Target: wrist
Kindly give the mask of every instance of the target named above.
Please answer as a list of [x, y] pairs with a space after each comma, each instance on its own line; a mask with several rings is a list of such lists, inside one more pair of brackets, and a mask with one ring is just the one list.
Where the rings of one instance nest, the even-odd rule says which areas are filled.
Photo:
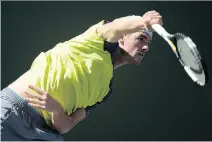
[[55, 115], [58, 115], [64, 112], [62, 106], [59, 106], [56, 110], [52, 112], [54, 116]]
[[143, 26], [144, 27], [148, 27], [150, 24], [150, 19], [146, 18], [147, 17], [142, 17], [142, 22], [141, 22]]
[[151, 19], [150, 18], [142, 17], [142, 21], [140, 26], [140, 30], [145, 30], [149, 32], [154, 32], [154, 31], [151, 26], [151, 22], [150, 24]]

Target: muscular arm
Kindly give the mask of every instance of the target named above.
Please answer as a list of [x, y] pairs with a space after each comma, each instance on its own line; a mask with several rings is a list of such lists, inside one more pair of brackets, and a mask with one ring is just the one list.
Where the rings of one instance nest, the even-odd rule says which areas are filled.
[[108, 24], [106, 24], [98, 28], [97, 31], [98, 35], [102, 37], [103, 39], [108, 41], [109, 42], [117, 42], [123, 35], [132, 33], [137, 32], [145, 28], [151, 29], [151, 27], [149, 27], [153, 24], [161, 24], [162, 26], [162, 17], [158, 12], [154, 11], [148, 11], [142, 16], [128, 16], [116, 19]]
[[64, 111], [60, 111], [60, 113], [52, 113], [52, 122], [55, 129], [62, 134], [69, 132], [74, 126], [88, 116], [92, 110], [102, 105], [110, 96], [112, 92], [111, 88], [108, 94], [103, 100], [102, 102], [99, 102], [92, 106], [89, 106], [86, 108], [85, 109], [83, 108], [78, 109], [70, 115], [65, 114]]
[[109, 42], [117, 42], [124, 34], [128, 34], [131, 33], [136, 32], [146, 27], [146, 23], [144, 19], [140, 16], [127, 16], [125, 17], [124, 17], [116, 19], [113, 21], [98, 28], [97, 31], [98, 35]]
[[63, 134], [69, 132], [74, 126], [85, 118], [87, 113], [85, 109], [83, 108], [79, 108], [74, 112], [70, 115], [67, 115], [64, 111], [60, 103], [47, 92], [41, 89], [38, 86], [30, 85], [29, 84], [29, 88], [35, 91], [33, 92], [31, 91], [25, 92], [25, 98], [24, 98], [32, 107], [45, 110], [51, 112], [51, 119], [53, 126], [59, 133]]
[[52, 122], [54, 127], [59, 133], [63, 134], [69, 132], [75, 125], [81, 121], [86, 117], [86, 113], [84, 108], [79, 108], [81, 109], [78, 109], [70, 115], [68, 115], [62, 111], [58, 113], [54, 113], [53, 111], [52, 116]]

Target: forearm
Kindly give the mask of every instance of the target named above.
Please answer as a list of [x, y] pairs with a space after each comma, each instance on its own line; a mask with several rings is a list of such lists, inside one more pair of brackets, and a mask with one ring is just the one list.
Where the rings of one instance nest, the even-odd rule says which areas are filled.
[[141, 17], [143, 16], [139, 16], [131, 15], [133, 16], [128, 16], [116, 19], [113, 21], [114, 27], [115, 25], [116, 32], [122, 35], [125, 34], [133, 33], [138, 31], [146, 27], [147, 26], [143, 18]]
[[56, 113], [52, 112], [51, 117], [52, 123], [54, 127], [59, 133], [63, 134], [69, 132], [71, 129], [71, 125], [72, 121], [73, 121], [71, 116], [67, 115], [64, 111], [59, 112], [61, 113]]
[[82, 109], [78, 109], [70, 115], [68, 115], [63, 111], [62, 111], [59, 113], [52, 113], [52, 123], [54, 127], [59, 133], [63, 134], [68, 132], [79, 122], [85, 118], [85, 111], [82, 107]]
[[116, 19], [110, 23], [105, 25], [101, 28], [97, 29], [97, 31], [100, 35], [102, 37], [108, 41], [112, 42], [116, 42], [117, 41], [125, 34], [133, 33], [138, 31], [146, 27], [147, 25], [146, 21], [140, 16], [127, 16], [125, 17], [124, 17]]

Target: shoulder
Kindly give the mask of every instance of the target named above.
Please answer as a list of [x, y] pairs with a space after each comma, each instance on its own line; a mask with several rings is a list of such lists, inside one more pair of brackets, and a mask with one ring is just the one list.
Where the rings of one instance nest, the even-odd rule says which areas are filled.
[[83, 33], [73, 38], [73, 39], [80, 38], [101, 38], [100, 34], [97, 32], [97, 28], [98, 29], [110, 21], [104, 20], [103, 20], [99, 21], [99, 22], [89, 26], [88, 27]]
[[104, 26], [106, 24], [110, 22], [107, 20], [101, 20], [101, 21], [89, 27], [87, 31], [90, 31], [94, 29], [99, 29], [99, 28]]

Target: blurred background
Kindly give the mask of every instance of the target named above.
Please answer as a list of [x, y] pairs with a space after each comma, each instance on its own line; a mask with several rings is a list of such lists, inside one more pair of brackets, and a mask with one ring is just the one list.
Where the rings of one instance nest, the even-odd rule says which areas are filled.
[[[136, 140], [141, 141], [167, 140], [171, 141], [186, 140], [195, 141], [212, 140], [212, 86], [210, 81], [206, 87], [199, 87], [188, 77], [167, 44], [156, 34], [154, 34], [153, 43], [141, 66], [136, 66], [130, 65], [122, 67], [115, 71], [113, 91], [112, 97], [103, 105], [91, 113], [89, 117], [80, 123], [68, 133], [64, 135], [65, 140], [72, 141], [132, 141]], [[94, 24], [104, 19], [111, 20], [124, 16], [133, 15], [141, 15], [150, 10], [157, 10], [163, 17], [164, 27], [171, 33], [182, 32], [190, 36], [197, 44], [208, 66], [209, 75], [212, 75], [211, 52], [212, 54], [210, 35], [212, 31], [211, 24], [212, 2], [207, 1], [203, 2], [177, 2], [165, 1], [161, 2], [155, 1], [136, 1], [132, 2], [124, 1], [109, 2], [88, 1], [40, 2], [23, 2], [13, 1], [7, 2], [1, 2], [1, 90], [12, 82], [30, 68], [32, 62], [39, 53], [53, 48], [57, 43], [65, 41], [81, 33]]]

